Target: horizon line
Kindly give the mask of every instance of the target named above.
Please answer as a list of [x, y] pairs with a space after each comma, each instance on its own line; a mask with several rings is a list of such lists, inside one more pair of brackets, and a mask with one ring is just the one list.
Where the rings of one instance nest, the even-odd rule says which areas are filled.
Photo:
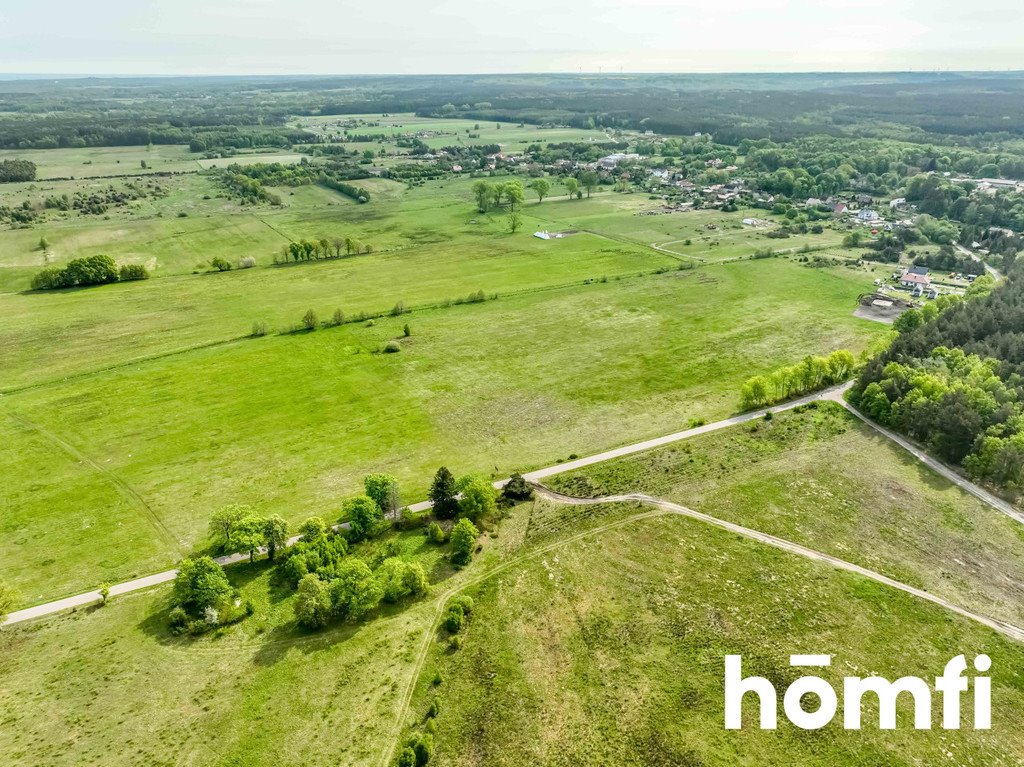
[[412, 77], [449, 77], [468, 76], [489, 77], [566, 75], [575, 76], [619, 77], [630, 76], [737, 76], [821, 75], [978, 74], [1024, 74], [1024, 68], [994, 68], [974, 69], [921, 68], [831, 70], [827, 69], [777, 70], [721, 70], [717, 71], [671, 70], [648, 71], [558, 70], [509, 71], [497, 72], [447, 71], [411, 73], [391, 72], [365, 72], [361, 73], [321, 72], [262, 73], [258, 72], [236, 73], [203, 72], [149, 73], [0, 72], [0, 80], [31, 79], [128, 79], [132, 78], [161, 79], [184, 78], [299, 78]]

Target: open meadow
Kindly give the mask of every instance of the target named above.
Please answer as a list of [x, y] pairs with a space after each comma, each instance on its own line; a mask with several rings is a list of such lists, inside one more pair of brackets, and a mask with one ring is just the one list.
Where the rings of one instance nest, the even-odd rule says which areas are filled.
[[[425, 566], [433, 592], [422, 601], [383, 608], [364, 623], [335, 625], [313, 635], [295, 625], [293, 592], [278, 583], [264, 562], [228, 568], [233, 584], [254, 607], [251, 617], [199, 639], [173, 636], [168, 630], [169, 588], [163, 587], [0, 633], [0, 746], [12, 766], [102, 764], [271, 765], [298, 761], [311, 767], [339, 764], [367, 767], [386, 764], [396, 738], [433, 729], [435, 762], [444, 765], [571, 765], [583, 762], [634, 765], [760, 765], [785, 760], [796, 765], [927, 764], [1013, 764], [1024, 748], [1013, 714], [1024, 709], [1024, 649], [981, 626], [890, 588], [689, 520], [630, 504], [572, 507], [541, 500], [517, 506], [481, 538], [482, 549], [464, 571], [451, 571], [444, 548], [428, 542], [419, 529], [358, 546], [353, 554], [371, 562], [387, 549]], [[745, 672], [766, 675], [781, 690], [801, 672], [788, 666], [789, 653], [832, 652], [834, 666], [823, 675], [838, 686], [842, 675], [934, 675], [955, 654], [989, 654], [993, 660], [993, 703], [1002, 714], [991, 731], [915, 731], [910, 727], [909, 704], [900, 705], [900, 730], [879, 732], [876, 705], [865, 701], [865, 729], [854, 735], [833, 724], [820, 732], [802, 732], [783, 721], [775, 733], [722, 730], [721, 662], [726, 653], [742, 653]], [[432, 630], [449, 593], [470, 594], [475, 602], [459, 649], [451, 649], [446, 629]], [[752, 697], [745, 707], [747, 722], [755, 716]], [[968, 722], [973, 708], [965, 695], [963, 715]]]
[[[623, 509], [588, 506], [596, 525], [603, 508], [610, 516], [610, 525], [501, 571], [466, 591], [474, 600], [473, 615], [457, 652], [449, 648], [443, 628], [432, 643], [406, 723], [410, 735], [433, 727], [436, 763], [445, 767], [596, 764], [720, 767], [777, 764], [830, 767], [852, 765], [1015, 764], [1024, 752], [1024, 740], [1014, 720], [1024, 708], [1021, 646], [903, 593], [687, 519], [663, 515], [622, 523]], [[953, 655], [987, 653], [993, 660], [993, 708], [1002, 712], [991, 731], [912, 730], [909, 699], [900, 704], [897, 731], [879, 731], [877, 703], [865, 699], [863, 730], [849, 732], [835, 722], [818, 731], [801, 731], [781, 718], [776, 732], [756, 729], [756, 697], [745, 699], [743, 731], [723, 730], [723, 656], [742, 654], [744, 673], [768, 677], [780, 694], [803, 670], [789, 667], [790, 653], [824, 653], [833, 654], [832, 668], [815, 670], [841, 692], [843, 675], [934, 676]], [[578, 528], [580, 519], [551, 520], [571, 511], [536, 505], [529, 529]]]
[[[63, 490], [59, 481], [19, 477], [7, 490], [24, 496], [8, 520], [19, 535], [0, 544], [0, 572], [20, 587], [30, 603], [59, 596], [89, 584], [161, 568], [202, 543], [208, 514], [229, 502], [244, 502], [294, 521], [315, 511], [329, 517], [367, 472], [386, 469], [401, 479], [407, 501], [422, 500], [432, 471], [442, 463], [496, 477], [676, 430], [692, 419], [720, 419], [735, 410], [739, 383], [750, 373], [837, 348], [864, 349], [884, 328], [852, 316], [850, 308], [863, 288], [864, 273], [848, 269], [813, 269], [783, 258], [731, 263], [711, 270], [686, 270], [504, 295], [488, 302], [435, 308], [317, 331], [252, 338], [158, 357], [7, 394], [0, 402], [0, 413], [15, 421], [7, 463], [48, 443], [56, 462], [78, 454], [132, 489], [118, 524], [162, 544], [140, 546], [132, 563], [107, 560], [103, 536], [89, 522], [100, 510], [78, 503], [72, 512], [52, 499]], [[326, 318], [337, 303], [309, 303]], [[377, 353], [397, 338], [400, 354]], [[204, 278], [234, 280], [240, 273]], [[812, 327], [801, 320], [809, 315], [819, 319]]]
[[1020, 625], [1024, 622], [1024, 527], [953, 485], [834, 403], [826, 403], [690, 439], [682, 443], [553, 477], [549, 484], [566, 493], [592, 497], [625, 492], [643, 492], [822, 551], [928, 591], [986, 615]]

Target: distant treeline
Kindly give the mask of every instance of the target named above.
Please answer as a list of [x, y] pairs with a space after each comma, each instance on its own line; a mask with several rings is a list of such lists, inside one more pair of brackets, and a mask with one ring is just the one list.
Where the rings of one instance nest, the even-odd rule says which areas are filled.
[[814, 135], [888, 137], [925, 144], [947, 139], [983, 146], [1024, 135], [1024, 77], [1017, 73], [895, 73], [884, 75], [632, 75], [627, 79], [610, 75], [358, 77], [342, 78], [182, 78], [113, 80], [13, 81], [0, 84], [0, 148], [35, 148], [195, 143], [196, 152], [220, 147], [283, 146], [282, 141], [318, 143], [316, 136], [297, 138], [287, 124], [289, 116], [413, 112], [429, 116], [462, 117], [479, 121], [563, 125], [581, 128], [628, 128], [676, 135], [713, 134], [718, 141], [729, 144], [769, 137], [781, 143]]

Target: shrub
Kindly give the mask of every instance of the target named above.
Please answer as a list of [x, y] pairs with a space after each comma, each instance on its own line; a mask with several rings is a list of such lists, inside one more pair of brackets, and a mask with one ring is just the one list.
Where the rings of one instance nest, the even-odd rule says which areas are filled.
[[256, 337], [261, 337], [266, 335], [267, 331], [267, 324], [263, 321], [254, 321], [251, 332], [251, 336]]
[[42, 290], [57, 289], [70, 286], [64, 283], [64, 270], [57, 267], [47, 267], [34, 275], [31, 284], [31, 290]]
[[256, 260], [253, 256], [249, 256], [241, 259], [239, 263], [239, 268], [242, 269], [252, 268], [256, 266]]
[[410, 337], [411, 335], [411, 330], [410, 325], [406, 322], [403, 329], [403, 333], [405, 337]]
[[210, 264], [212, 268], [218, 271], [223, 272], [231, 270], [232, 266], [230, 262], [220, 256], [216, 256], [211, 260]]
[[332, 316], [332, 324], [335, 326], [339, 326], [343, 324], [345, 320], [345, 316], [340, 308], [335, 310]]
[[460, 650], [462, 648], [463, 642], [462, 637], [458, 635], [454, 635], [449, 637], [448, 643], [450, 648], [453, 652]]
[[172, 609], [169, 614], [169, 626], [177, 633], [186, 628], [189, 619], [185, 609], [179, 606]]
[[150, 277], [149, 273], [145, 266], [141, 264], [123, 264], [119, 270], [119, 279], [122, 281], [127, 281], [144, 280]]
[[477, 529], [469, 519], [463, 518], [458, 521], [453, 528], [450, 537], [452, 548], [451, 560], [456, 567], [463, 567], [470, 561], [475, 543], [479, 533]]
[[396, 353], [401, 351], [401, 346], [396, 340], [391, 340], [383, 349], [384, 353]]
[[445, 534], [443, 528], [435, 521], [430, 523], [427, 529], [427, 536], [430, 541], [437, 544], [443, 544], [445, 540]]
[[316, 312], [312, 309], [308, 309], [302, 319], [302, 326], [307, 330], [311, 331], [316, 329], [318, 325], [318, 318]]
[[464, 614], [468, 615], [473, 611], [474, 605], [473, 599], [468, 595], [459, 595], [452, 598], [449, 603], [449, 606], [458, 605], [462, 609]]
[[394, 306], [390, 312], [391, 316], [399, 316], [406, 312], [404, 302], [398, 301]]
[[452, 634], [458, 633], [462, 628], [464, 617], [464, 613], [462, 609], [459, 605], [450, 605], [446, 612], [444, 619], [444, 625], [447, 631]]
[[502, 490], [502, 500], [509, 503], [521, 502], [531, 500], [534, 495], [533, 490], [521, 474], [517, 473], [511, 477]]
[[429, 512], [414, 512], [407, 507], [404, 507], [401, 512], [398, 527], [404, 530], [409, 530], [425, 526], [428, 521]]
[[427, 591], [428, 585], [425, 573], [421, 565], [413, 562], [408, 562], [397, 557], [392, 557], [385, 560], [378, 569], [375, 575], [381, 588], [381, 596], [384, 601], [393, 603], [407, 596], [420, 596]]

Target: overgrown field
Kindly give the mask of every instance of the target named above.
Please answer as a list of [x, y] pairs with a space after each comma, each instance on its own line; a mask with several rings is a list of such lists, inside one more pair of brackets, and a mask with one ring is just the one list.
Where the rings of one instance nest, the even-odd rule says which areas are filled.
[[[834, 765], [1016, 764], [1024, 754], [1024, 739], [1017, 724], [1024, 707], [1023, 649], [968, 621], [951, 617], [935, 606], [854, 576], [745, 540], [695, 521], [669, 516], [631, 522], [551, 551], [498, 574], [469, 591], [476, 603], [459, 651], [449, 650], [443, 629], [432, 646], [407, 723], [409, 733], [423, 732], [431, 705], [436, 704], [433, 765], [462, 766], [610, 764], [648, 766]], [[876, 706], [867, 701], [862, 731], [846, 732], [835, 722], [821, 731], [801, 731], [781, 718], [777, 732], [755, 729], [756, 705], [746, 705], [743, 731], [724, 730], [723, 657], [731, 652], [743, 655], [744, 671], [769, 677], [779, 693], [805, 671], [788, 666], [791, 653], [831, 653], [834, 664], [822, 674], [841, 692], [843, 675], [935, 676], [950, 658], [964, 652], [969, 659], [983, 651], [993, 658], [993, 730], [914, 731], [908, 705], [900, 704], [899, 729], [880, 732]], [[941, 719], [935, 703], [932, 721]]]
[[552, 487], [583, 497], [634, 491], [644, 492], [820, 550], [929, 591], [981, 613], [1024, 626], [1024, 527], [959, 489], [833, 403], [821, 403], [814, 407], [698, 437], [678, 444], [551, 478]]

